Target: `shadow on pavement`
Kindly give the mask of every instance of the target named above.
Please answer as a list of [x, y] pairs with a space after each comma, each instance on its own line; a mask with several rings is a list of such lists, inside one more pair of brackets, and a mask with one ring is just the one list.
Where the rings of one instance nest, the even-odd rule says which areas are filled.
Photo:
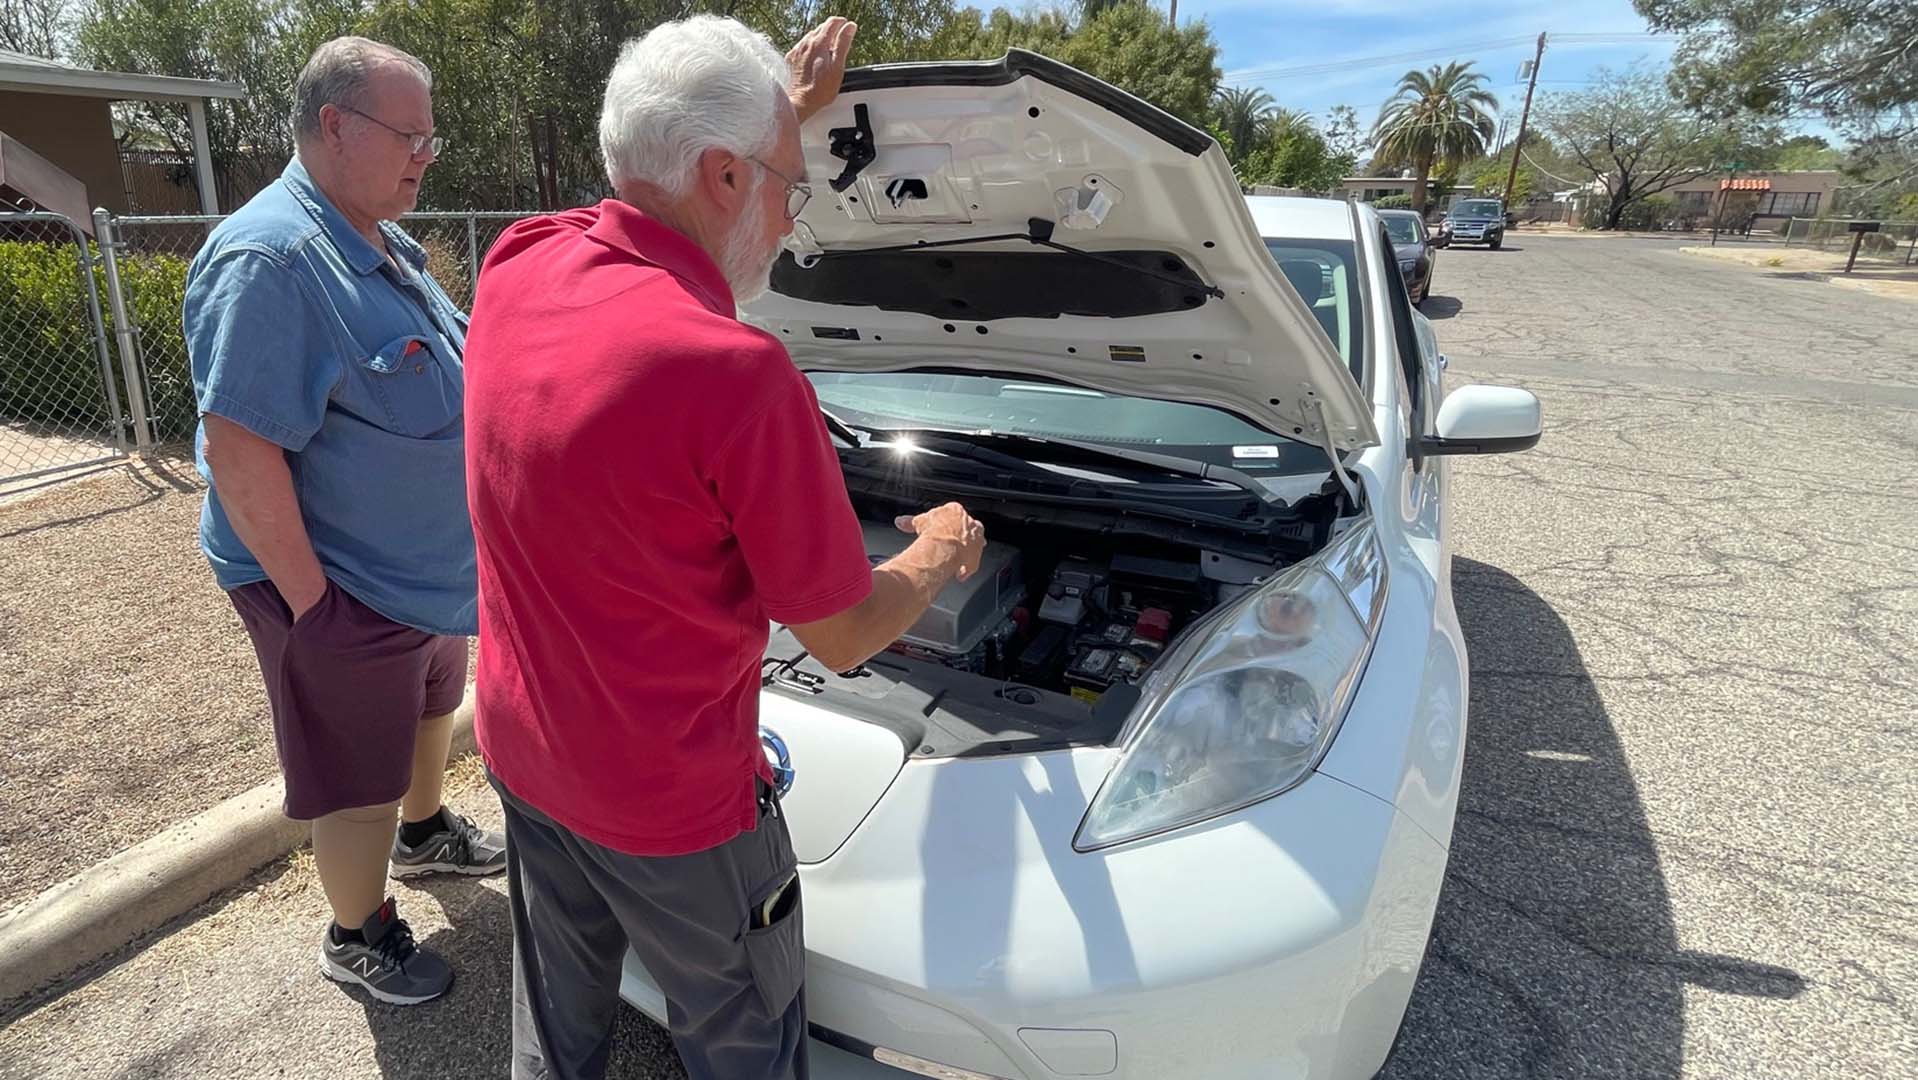
[[1418, 306], [1417, 310], [1432, 320], [1440, 320], [1452, 318], [1459, 314], [1464, 308], [1463, 301], [1456, 297], [1431, 294]]
[[1460, 558], [1453, 573], [1456, 602], [1472, 662], [1470, 721], [1459, 812], [1433, 934], [1397, 1045], [1381, 1077], [1630, 1077], [1654, 1080], [1681, 1076], [1684, 1049], [1684, 990], [1689, 984], [1718, 992], [1774, 998], [1795, 998], [1808, 984], [1791, 970], [1681, 949], [1655, 842], [1619, 739], [1567, 626], [1543, 599], [1502, 570]]
[[[429, 936], [419, 944], [444, 956], [456, 971], [455, 983], [444, 999], [418, 1006], [399, 1007], [377, 1002], [357, 988], [338, 988], [362, 1004], [381, 1075], [385, 1080], [444, 1080], [511, 1075], [511, 916], [506, 896], [494, 889], [458, 879], [425, 879], [415, 887], [438, 901], [452, 926]], [[634, 1009], [621, 1006], [607, 1076], [611, 1080], [663, 1080], [684, 1076], [668, 1034]], [[426, 902], [422, 896], [412, 898], [413, 906]]]

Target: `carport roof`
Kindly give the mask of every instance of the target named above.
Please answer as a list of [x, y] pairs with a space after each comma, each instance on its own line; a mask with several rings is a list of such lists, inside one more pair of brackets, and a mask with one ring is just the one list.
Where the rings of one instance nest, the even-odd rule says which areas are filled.
[[245, 90], [237, 83], [210, 80], [99, 71], [77, 67], [10, 50], [0, 49], [0, 90], [115, 99], [182, 102], [215, 98], [230, 99], [244, 96]]

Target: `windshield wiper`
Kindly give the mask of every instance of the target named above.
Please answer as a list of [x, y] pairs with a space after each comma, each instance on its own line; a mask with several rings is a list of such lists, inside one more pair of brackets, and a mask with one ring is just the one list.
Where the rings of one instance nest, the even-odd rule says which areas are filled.
[[830, 433], [837, 437], [851, 447], [859, 447], [863, 445], [862, 441], [856, 432], [843, 421], [822, 407], [820, 412]]
[[947, 431], [936, 429], [866, 429], [898, 438], [908, 438], [916, 444], [945, 450], [955, 442], [971, 451], [966, 455], [996, 463], [1010, 462], [1029, 467], [1033, 464], [1023, 456], [985, 450], [978, 443], [1014, 444], [1023, 447], [1064, 447], [1086, 456], [1131, 462], [1174, 475], [1191, 477], [1236, 488], [1266, 505], [1282, 507], [1270, 490], [1249, 475], [1230, 467], [1190, 458], [1100, 443], [1015, 433]]
[[936, 249], [1015, 240], [1020, 240], [1184, 288], [1196, 288], [1205, 295], [1214, 299], [1224, 299], [1226, 295], [1222, 289], [1194, 277], [1189, 280], [1052, 240], [1056, 223], [1042, 218], [1030, 218], [1026, 232], [864, 248], [822, 249], [808, 254], [814, 261], [838, 257]]

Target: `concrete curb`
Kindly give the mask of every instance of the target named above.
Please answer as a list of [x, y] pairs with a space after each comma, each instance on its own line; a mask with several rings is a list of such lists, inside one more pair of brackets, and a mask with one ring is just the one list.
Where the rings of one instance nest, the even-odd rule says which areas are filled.
[[[209, 898], [244, 881], [251, 873], [306, 843], [310, 825], [282, 816], [283, 782], [277, 778], [220, 803], [106, 859], [0, 915], [0, 1003], [11, 1002], [45, 988], [66, 975], [110, 955], [141, 936], [185, 914]], [[454, 719], [452, 757], [474, 749], [471, 694]]]

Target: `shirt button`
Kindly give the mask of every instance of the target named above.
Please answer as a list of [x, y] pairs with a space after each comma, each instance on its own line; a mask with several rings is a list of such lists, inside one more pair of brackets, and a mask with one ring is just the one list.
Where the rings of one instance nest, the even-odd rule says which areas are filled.
[[424, 364], [416, 364], [415, 369], [415, 374], [423, 374], [424, 370]]

